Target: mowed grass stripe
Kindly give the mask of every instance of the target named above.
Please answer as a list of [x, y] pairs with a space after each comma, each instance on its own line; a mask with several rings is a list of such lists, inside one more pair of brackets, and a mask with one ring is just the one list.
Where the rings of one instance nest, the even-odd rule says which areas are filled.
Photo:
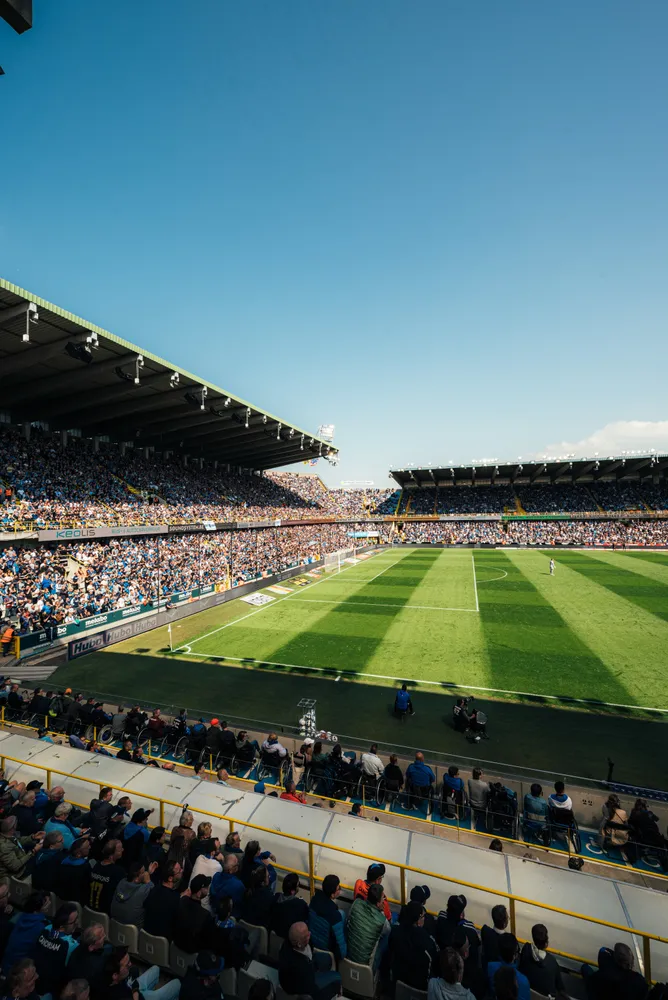
[[[328, 668], [362, 672], [372, 658], [403, 604], [409, 603], [415, 590], [432, 564], [439, 556], [439, 552], [415, 550], [405, 555], [398, 563], [381, 576], [358, 589], [338, 604], [313, 620], [312, 615], [305, 619], [298, 631], [269, 653], [262, 653], [265, 659], [278, 663]], [[392, 606], [388, 607], [375, 596], [382, 587], [392, 591]], [[366, 604], [355, 603], [363, 600]]]
[[618, 596], [623, 598], [668, 623], [668, 586], [632, 570], [620, 567], [610, 559], [601, 560], [592, 555], [579, 552], [564, 552], [558, 562], [567, 566]]
[[[664, 678], [664, 652], [668, 638], [668, 625], [652, 614], [603, 586], [589, 575], [580, 573], [570, 564], [571, 553], [554, 553], [556, 560], [555, 577], [549, 577], [549, 552], [513, 553], [513, 558], [522, 558], [522, 568], [580, 638], [606, 668], [604, 672], [590, 673], [577, 680], [578, 685], [586, 688], [591, 696], [610, 702], [667, 708], [668, 700]], [[601, 571], [614, 573], [614, 568], [603, 565]]]
[[498, 551], [475, 553], [476, 567], [508, 572], [507, 578], [479, 586], [480, 613], [489, 659], [490, 687], [570, 698], [593, 698], [621, 704], [629, 704], [633, 701], [625, 685], [613, 676], [608, 666], [588, 645], [581, 634], [572, 628], [550, 597], [546, 596], [543, 585], [543, 558], [539, 553], [513, 550]]
[[615, 566], [622, 570], [627, 570], [648, 578], [661, 585], [668, 587], [668, 559], [662, 563], [657, 561], [638, 558], [633, 554], [628, 553], [593, 550], [590, 554], [593, 558], [598, 559], [602, 562], [611, 566]]
[[[421, 680], [427, 682], [487, 685], [488, 669], [487, 651], [479, 615], [475, 610], [472, 555], [470, 550], [440, 551], [403, 611], [399, 610], [382, 640], [365, 668], [365, 672]], [[447, 606], [459, 604], [465, 610], [440, 612], [413, 610], [416, 605], [428, 607], [439, 599]], [[471, 681], [472, 675], [481, 679], [476, 682]]]

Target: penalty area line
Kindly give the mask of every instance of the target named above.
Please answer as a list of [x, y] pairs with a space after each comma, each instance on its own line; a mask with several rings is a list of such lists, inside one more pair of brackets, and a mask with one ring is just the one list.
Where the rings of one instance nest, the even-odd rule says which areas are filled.
[[192, 652], [188, 654], [206, 659], [243, 663], [250, 666], [254, 665], [260, 668], [264, 666], [275, 666], [291, 669], [324, 673], [338, 672], [337, 680], [344, 675], [361, 680], [366, 678], [387, 680], [392, 682], [411, 683], [417, 686], [429, 686], [450, 688], [454, 690], [476, 691], [484, 693], [494, 693], [561, 702], [572, 704], [606, 708], [607, 707], [668, 714], [668, 709], [654, 707], [604, 702], [599, 700], [553, 695], [476, 686], [447, 681], [436, 681], [354, 671], [341, 668], [333, 668], [292, 664], [262, 659], [258, 659]]

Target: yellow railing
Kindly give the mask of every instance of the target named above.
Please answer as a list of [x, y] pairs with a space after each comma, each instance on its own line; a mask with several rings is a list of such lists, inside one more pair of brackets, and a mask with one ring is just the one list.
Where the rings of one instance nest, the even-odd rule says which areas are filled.
[[[586, 922], [643, 938], [644, 977], [651, 983], [651, 941], [668, 945], [668, 938], [644, 930], [633, 928], [574, 911], [570, 911], [547, 903], [527, 898], [516, 894], [425, 869], [332, 844], [270, 828], [245, 820], [232, 819], [195, 806], [194, 812], [228, 824], [230, 833], [234, 831], [235, 825], [307, 845], [309, 861], [308, 872], [277, 865], [283, 870], [290, 870], [307, 879], [312, 893], [318, 878], [314, 856], [314, 848], [320, 848], [369, 861], [379, 862], [393, 869], [398, 869], [400, 876], [400, 899], [389, 899], [394, 903], [404, 905], [407, 899], [407, 873], [435, 879], [448, 884], [454, 884], [507, 900], [512, 932], [516, 934], [516, 904], [522, 904], [562, 915], [572, 919]], [[165, 826], [165, 806], [183, 811], [183, 804], [125, 786], [119, 786], [48, 767], [35, 760], [28, 761], [8, 755], [0, 754], [0, 766], [4, 773], [6, 761], [45, 771], [47, 789], [51, 788], [54, 775], [93, 785], [98, 788], [107, 787], [125, 794], [131, 794], [159, 803], [160, 826]], [[586, 958], [551, 949], [555, 953], [576, 961], [587, 961]], [[344, 884], [344, 889], [352, 888]]]

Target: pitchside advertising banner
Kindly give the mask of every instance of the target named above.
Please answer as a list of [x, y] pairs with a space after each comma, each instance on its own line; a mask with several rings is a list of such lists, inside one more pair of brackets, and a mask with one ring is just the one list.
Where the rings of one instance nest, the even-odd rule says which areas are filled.
[[79, 528], [70, 528], [43, 530], [37, 531], [39, 541], [66, 541], [86, 539], [145, 535], [166, 534], [168, 530], [166, 525], [128, 525], [124, 526], [114, 526]]

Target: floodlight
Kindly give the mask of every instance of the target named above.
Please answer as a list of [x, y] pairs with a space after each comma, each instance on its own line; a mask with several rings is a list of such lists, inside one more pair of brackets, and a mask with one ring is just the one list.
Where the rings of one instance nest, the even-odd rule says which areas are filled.
[[87, 343], [77, 343], [69, 341], [65, 348], [65, 353], [72, 358], [86, 364], [90, 364], [92, 360], [93, 356], [91, 348]]
[[252, 410], [251, 412], [250, 406], [246, 408], [245, 421], [245, 427], [248, 428], [249, 426], [249, 421], [251, 414]]
[[175, 388], [180, 384], [180, 376], [179, 372], [175, 371], [170, 375], [170, 387]]
[[301, 436], [300, 446], [300, 450], [304, 450], [304, 442], [305, 436], [303, 433]]
[[280, 440], [281, 434], [282, 424], [279, 422], [277, 425], [277, 432], [276, 436], [277, 440]]
[[224, 403], [224, 405], [226, 408], [230, 406], [231, 404], [231, 398], [229, 397], [227, 397]]
[[39, 320], [39, 315], [36, 304], [31, 302], [29, 303], [27, 315], [30, 323], [36, 324]]

